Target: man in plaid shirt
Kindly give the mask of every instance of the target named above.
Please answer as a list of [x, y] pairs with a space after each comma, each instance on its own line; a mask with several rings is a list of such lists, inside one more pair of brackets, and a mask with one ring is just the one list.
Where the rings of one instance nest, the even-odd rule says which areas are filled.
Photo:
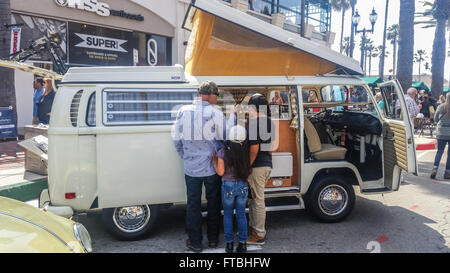
[[417, 93], [417, 90], [414, 88], [409, 88], [407, 91], [407, 95], [405, 98], [406, 104], [408, 108], [411, 121], [412, 123], [414, 120], [414, 119], [416, 116], [420, 111], [420, 106], [418, 106], [414, 99]]

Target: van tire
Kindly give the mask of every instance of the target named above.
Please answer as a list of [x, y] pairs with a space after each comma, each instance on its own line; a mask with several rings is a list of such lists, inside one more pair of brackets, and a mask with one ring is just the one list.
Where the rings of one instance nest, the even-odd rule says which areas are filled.
[[[112, 208], [106, 208], [102, 210], [102, 221], [107, 230], [115, 237], [120, 240], [125, 240], [127, 241], [140, 239], [149, 233], [153, 228], [159, 215], [160, 209], [159, 205], [139, 205], [141, 206], [136, 206]], [[131, 210], [134, 207], [142, 217], [133, 219], [135, 211]], [[131, 221], [126, 217], [120, 217], [120, 212], [125, 216], [126, 213], [131, 216]]]
[[[328, 176], [323, 176], [318, 179], [313, 181], [311, 187], [306, 195], [305, 202], [305, 207], [307, 212], [316, 219], [322, 222], [330, 223], [339, 222], [345, 219], [350, 214], [354, 207], [355, 201], [355, 193], [352, 186], [350, 184], [346, 183], [342, 176], [334, 175], [326, 175]], [[326, 200], [331, 195], [336, 195], [338, 198], [337, 202]]]

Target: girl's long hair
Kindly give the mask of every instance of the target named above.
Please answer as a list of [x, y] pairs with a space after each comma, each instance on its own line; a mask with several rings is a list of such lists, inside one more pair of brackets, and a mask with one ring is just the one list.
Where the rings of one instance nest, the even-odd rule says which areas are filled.
[[231, 169], [233, 172], [233, 176], [237, 179], [243, 181], [247, 181], [249, 176], [251, 172], [250, 160], [249, 149], [248, 141], [244, 141], [240, 143], [236, 143], [231, 141], [226, 141], [225, 144], [225, 154], [224, 152], [225, 169]]
[[47, 84], [45, 88], [44, 93], [46, 94], [50, 93], [53, 89], [53, 83], [51, 78], [45, 78], [43, 79], [46, 84]]
[[446, 117], [450, 117], [450, 92], [448, 92], [446, 96], [445, 107]]

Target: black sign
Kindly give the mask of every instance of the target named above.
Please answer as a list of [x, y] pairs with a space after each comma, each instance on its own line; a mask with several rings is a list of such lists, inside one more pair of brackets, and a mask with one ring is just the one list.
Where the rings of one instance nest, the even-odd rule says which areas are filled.
[[[21, 49], [25, 49], [29, 47], [33, 44], [43, 44], [45, 41], [50, 40], [54, 41], [57, 46], [55, 50], [60, 59], [65, 62], [67, 57], [66, 50], [67, 27], [66, 22], [50, 19], [12, 13], [11, 20], [14, 24], [21, 26], [22, 29], [21, 34]], [[52, 61], [52, 60], [47, 50], [43, 50], [33, 56], [28, 60], [41, 61]]]
[[2, 140], [10, 138], [17, 138], [17, 130], [13, 109], [9, 108], [0, 108], [0, 140]]
[[69, 22], [69, 65], [85, 65], [108, 66], [124, 66], [133, 65], [132, 32], [123, 31], [88, 25]]

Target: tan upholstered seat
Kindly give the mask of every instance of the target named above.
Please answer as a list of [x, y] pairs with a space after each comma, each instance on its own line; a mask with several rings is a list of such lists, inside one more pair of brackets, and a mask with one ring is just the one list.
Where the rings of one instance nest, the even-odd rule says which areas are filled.
[[320, 143], [320, 139], [318, 134], [313, 124], [309, 120], [306, 116], [304, 119], [304, 128], [307, 140], [307, 144], [310, 151], [315, 159], [320, 160], [340, 160], [344, 159], [347, 149], [343, 147], [338, 146], [331, 144], [324, 144]]

